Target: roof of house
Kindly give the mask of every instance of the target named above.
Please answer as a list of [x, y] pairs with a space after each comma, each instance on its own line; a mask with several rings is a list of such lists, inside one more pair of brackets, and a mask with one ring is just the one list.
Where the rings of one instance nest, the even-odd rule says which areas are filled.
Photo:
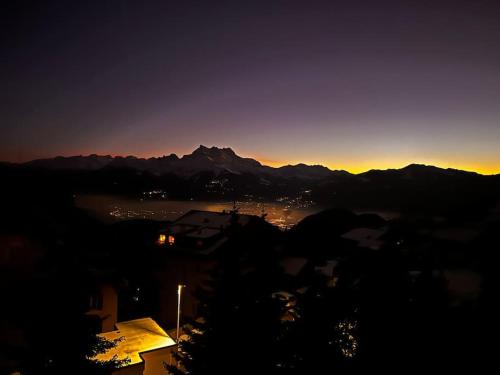
[[228, 240], [227, 229], [235, 222], [241, 226], [247, 225], [256, 216], [243, 214], [235, 214], [231, 212], [215, 212], [209, 211], [191, 210], [174, 221], [165, 232], [184, 239], [190, 239], [204, 244], [196, 246], [182, 244], [176, 240], [176, 246], [190, 250], [194, 250], [198, 254], [208, 255], [220, 247]]
[[214, 237], [216, 235], [220, 234], [221, 232], [220, 230], [212, 228], [201, 227], [194, 230], [188, 234], [189, 237], [202, 239]]
[[[173, 225], [186, 225], [198, 227], [202, 226], [203, 227], [218, 229], [225, 229], [230, 226], [232, 222], [233, 214], [229, 212], [217, 212], [209, 211], [191, 210], [173, 222]], [[249, 223], [253, 215], [238, 214], [236, 215], [237, 221], [240, 225], [245, 225]]]
[[308, 259], [304, 257], [285, 257], [280, 261], [280, 265], [282, 266], [285, 273], [293, 276], [297, 276], [303, 269], [306, 265], [308, 261]]
[[338, 260], [328, 260], [324, 265], [315, 267], [315, 271], [316, 271], [321, 274], [328, 277], [333, 277], [335, 268], [336, 268], [338, 264]]
[[345, 239], [352, 240], [357, 242], [358, 246], [368, 248], [375, 250], [379, 249], [384, 242], [379, 238], [386, 233], [386, 228], [377, 229], [367, 228], [362, 227], [360, 228], [356, 228], [344, 233], [341, 237]]
[[107, 340], [114, 340], [122, 338], [115, 347], [104, 353], [99, 354], [91, 359], [102, 362], [111, 360], [115, 355], [118, 360], [130, 359], [126, 366], [142, 362], [141, 353], [164, 348], [175, 345], [175, 341], [151, 318], [143, 318], [116, 323], [116, 330], [97, 335]]

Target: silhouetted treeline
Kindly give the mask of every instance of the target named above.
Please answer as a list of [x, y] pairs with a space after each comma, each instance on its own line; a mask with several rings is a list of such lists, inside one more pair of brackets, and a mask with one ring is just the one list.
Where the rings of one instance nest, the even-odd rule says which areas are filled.
[[332, 173], [324, 177], [309, 178], [262, 175], [245, 172], [235, 173], [228, 171], [200, 171], [188, 176], [184, 176], [172, 173], [156, 174], [146, 171], [140, 171], [129, 168], [106, 167], [96, 170], [72, 170], [46, 169], [20, 165], [10, 165], [2, 164], [0, 168], [0, 174], [6, 183], [2, 190], [9, 194], [9, 189], [19, 190], [28, 195], [36, 189], [50, 195], [50, 191], [63, 189], [73, 193], [98, 193], [119, 194], [143, 198], [143, 192], [161, 190], [167, 199], [234, 200], [232, 199], [273, 200], [282, 197], [292, 198], [303, 195], [307, 190], [307, 198], [325, 207], [345, 207], [351, 209], [369, 209], [401, 212], [405, 214], [443, 215], [450, 217], [467, 214], [472, 217], [481, 215], [497, 204], [500, 198], [500, 176], [485, 176], [474, 173], [425, 166], [413, 165], [398, 170], [372, 171], [356, 175], [345, 172]]

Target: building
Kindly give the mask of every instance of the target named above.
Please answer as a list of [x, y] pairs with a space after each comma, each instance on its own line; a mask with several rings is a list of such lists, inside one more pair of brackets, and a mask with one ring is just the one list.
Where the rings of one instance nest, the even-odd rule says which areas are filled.
[[327, 286], [330, 287], [334, 287], [337, 285], [338, 277], [336, 273], [336, 269], [339, 263], [338, 260], [327, 260], [323, 265], [319, 265], [315, 266], [314, 270], [319, 274], [325, 277], [327, 281]]
[[112, 371], [112, 375], [165, 375], [167, 373], [164, 367], [164, 363], [170, 361], [172, 348], [176, 345], [175, 341], [151, 318], [144, 318], [121, 322], [116, 324], [116, 329], [112, 331], [102, 333], [97, 336], [110, 341], [118, 340], [116, 346], [104, 353], [99, 354], [91, 359], [103, 362], [113, 359], [129, 361], [123, 366]]
[[351, 230], [343, 234], [341, 238], [351, 241], [361, 248], [365, 248], [373, 250], [378, 250], [382, 247], [384, 243], [383, 236], [387, 233], [387, 228], [384, 227], [379, 229], [360, 227]]
[[[116, 343], [115, 347], [92, 358], [93, 360], [103, 362], [113, 359], [127, 361], [124, 365], [111, 371], [111, 374], [120, 375], [166, 375], [163, 363], [171, 360], [171, 349], [177, 344], [152, 317], [146, 317], [118, 322], [118, 293], [116, 285], [110, 282], [99, 281], [89, 290], [88, 297], [89, 310], [85, 314], [98, 324], [94, 328], [98, 333], [99, 337]], [[175, 297], [168, 301], [175, 305]]]
[[106, 332], [114, 330], [115, 325], [117, 321], [118, 309], [118, 295], [115, 286], [111, 283], [103, 282], [97, 284], [88, 294], [88, 305], [89, 309], [86, 313], [87, 316], [95, 318], [97, 322], [96, 331], [101, 332]]
[[158, 319], [162, 324], [173, 325], [177, 316], [176, 306], [170, 302], [175, 298], [178, 285], [186, 285], [185, 291], [182, 298], [182, 316], [192, 318], [196, 317], [198, 301], [196, 294], [199, 289], [210, 290], [211, 273], [219, 262], [229, 254], [243, 260], [250, 254], [265, 248], [270, 243], [269, 238], [278, 230], [263, 219], [257, 216], [240, 214], [234, 211], [217, 212], [192, 210], [177, 219], [159, 233], [157, 240], [157, 244], [162, 256], [162, 264], [158, 265], [156, 276], [159, 293], [158, 299], [159, 303]]
[[230, 236], [230, 230], [236, 227], [242, 228], [247, 226], [251, 221], [259, 218], [255, 216], [238, 214], [234, 212], [219, 212], [192, 210], [187, 213], [176, 220], [165, 230], [159, 233], [158, 244], [164, 246], [168, 246], [178, 251], [193, 253], [200, 255], [209, 255], [221, 248], [228, 240]]

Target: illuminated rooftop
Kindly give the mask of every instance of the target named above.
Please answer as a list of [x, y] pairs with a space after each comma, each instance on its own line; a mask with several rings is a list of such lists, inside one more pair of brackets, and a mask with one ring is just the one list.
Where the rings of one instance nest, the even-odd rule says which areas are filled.
[[342, 238], [350, 240], [357, 242], [358, 246], [372, 249], [377, 250], [382, 246], [383, 242], [380, 238], [386, 233], [386, 228], [379, 229], [365, 228], [355, 228], [343, 234]]
[[[221, 229], [225, 229], [231, 225], [233, 219], [231, 214], [228, 212], [217, 212], [196, 210], [192, 210], [187, 213], [176, 220], [173, 224], [181, 226], [184, 225], [198, 227]], [[252, 216], [238, 213], [237, 218], [239, 225], [244, 225], [248, 223]]]
[[113, 340], [123, 338], [116, 346], [105, 353], [100, 354], [92, 359], [99, 361], [110, 361], [116, 354], [116, 359], [120, 360], [129, 359], [130, 361], [127, 366], [142, 362], [141, 353], [164, 348], [175, 345], [175, 341], [151, 318], [143, 318], [134, 320], [116, 323], [116, 331], [107, 332], [97, 335], [107, 340]]
[[234, 214], [228, 211], [217, 212], [211, 211], [191, 210], [178, 218], [165, 230], [160, 235], [158, 242], [161, 246], [166, 243], [165, 236], [172, 237], [172, 242], [169, 241], [169, 245], [174, 245], [178, 249], [194, 252], [197, 254], [209, 255], [220, 247], [229, 239], [226, 230], [236, 221], [241, 227], [248, 224], [257, 216], [244, 214]]

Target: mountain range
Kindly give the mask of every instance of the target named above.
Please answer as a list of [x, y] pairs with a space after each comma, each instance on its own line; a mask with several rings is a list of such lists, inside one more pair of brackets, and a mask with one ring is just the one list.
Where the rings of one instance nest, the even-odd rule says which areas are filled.
[[95, 170], [116, 168], [143, 171], [159, 175], [170, 173], [185, 177], [189, 177], [201, 172], [209, 171], [218, 174], [224, 173], [239, 174], [245, 173], [270, 175], [271, 176], [289, 178], [320, 179], [336, 173], [348, 173], [344, 171], [333, 171], [321, 165], [307, 165], [303, 164], [289, 165], [277, 168], [266, 166], [251, 158], [240, 157], [230, 148], [208, 147], [201, 145], [190, 154], [179, 157], [174, 153], [167, 156], [147, 158], [139, 158], [134, 156], [120, 157], [94, 155], [84, 156], [59, 157], [44, 159], [38, 159], [23, 164], [27, 166], [55, 170], [86, 170], [91, 171]]
[[457, 211], [472, 212], [500, 207], [500, 175], [487, 176], [472, 172], [416, 164], [412, 164], [400, 169], [372, 170], [357, 175], [341, 170], [332, 170], [320, 165], [289, 165], [276, 168], [264, 165], [253, 159], [238, 156], [232, 149], [201, 146], [190, 154], [179, 157], [175, 154], [150, 158], [101, 156], [97, 155], [62, 157], [35, 160], [21, 164], [0, 163], [0, 195], [7, 198], [16, 195], [26, 197], [35, 194], [43, 199], [49, 195], [56, 195], [63, 191], [73, 195], [81, 193], [103, 194], [122, 194], [149, 199], [153, 198], [191, 200], [224, 200], [245, 199], [263, 201], [283, 200], [292, 204], [310, 204], [314, 202], [323, 206], [413, 212], [424, 212], [440, 215], [444, 213], [456, 215]]
[[[275, 177], [317, 180], [340, 175], [352, 175], [348, 172], [343, 170], [333, 170], [321, 165], [307, 165], [303, 163], [278, 167], [267, 166], [252, 158], [245, 158], [238, 155], [230, 148], [208, 147], [201, 145], [190, 154], [180, 157], [175, 154], [166, 155], [160, 157], [142, 158], [131, 156], [90, 155], [86, 156], [81, 155], [66, 157], [59, 156], [54, 158], [38, 159], [21, 164], [28, 167], [54, 170], [93, 171], [105, 169], [128, 169], [160, 175], [170, 173], [185, 177], [190, 177], [201, 172], [212, 172], [218, 175], [222, 173], [239, 174], [249, 173], [259, 175], [267, 175]], [[477, 175], [477, 173], [417, 164], [411, 164], [401, 169], [372, 170], [356, 175], [365, 178], [377, 178], [378, 175], [399, 173], [406, 178], [423, 174], [430, 175]]]

